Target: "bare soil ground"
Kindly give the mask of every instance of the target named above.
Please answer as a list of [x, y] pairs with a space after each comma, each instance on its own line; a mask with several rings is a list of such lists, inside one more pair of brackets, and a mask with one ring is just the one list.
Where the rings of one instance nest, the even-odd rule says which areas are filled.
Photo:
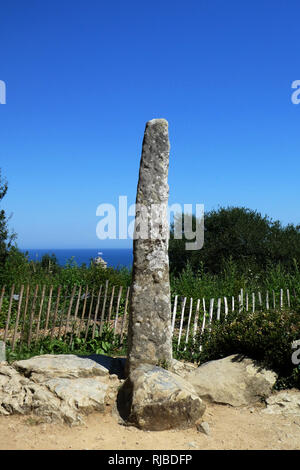
[[210, 432], [208, 436], [200, 432], [195, 428], [184, 430], [153, 432], [147, 432], [118, 424], [118, 421], [109, 406], [104, 414], [96, 413], [85, 417], [85, 423], [75, 427], [59, 424], [50, 424], [40, 423], [36, 416], [0, 416], [0, 450], [7, 450], [42, 450], [85, 450], [172, 450], [237, 449], [241, 450], [254, 449], [286, 450], [300, 449], [300, 417], [271, 415], [261, 414], [262, 406], [238, 409], [227, 406], [208, 404], [203, 419], [210, 425]]

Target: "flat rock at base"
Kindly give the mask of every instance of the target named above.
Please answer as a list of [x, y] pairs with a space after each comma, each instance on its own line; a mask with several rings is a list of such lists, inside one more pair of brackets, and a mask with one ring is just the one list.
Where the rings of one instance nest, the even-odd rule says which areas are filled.
[[14, 362], [13, 366], [0, 364], [0, 415], [19, 414], [28, 414], [32, 413], [40, 417], [42, 421], [64, 423], [75, 425], [83, 422], [82, 414], [87, 414], [93, 411], [104, 411], [105, 405], [110, 403], [111, 399], [116, 397], [119, 383], [117, 376], [109, 376], [107, 369], [89, 359], [83, 359], [73, 355], [56, 356], [46, 355], [44, 356], [37, 356], [27, 360]]
[[185, 380], [191, 384], [195, 389], [199, 397], [215, 403], [226, 404], [237, 407], [249, 405], [269, 396], [278, 376], [272, 371], [262, 368], [254, 360], [237, 355], [232, 355], [223, 359], [207, 362], [185, 376]]
[[109, 386], [96, 378], [88, 378], [70, 379], [62, 378], [55, 378], [43, 383], [48, 389], [72, 408], [88, 413], [94, 411], [104, 411], [105, 403], [106, 392]]
[[30, 402], [30, 397], [27, 395], [25, 387], [31, 382], [19, 374], [13, 367], [6, 365], [0, 365], [0, 415], [8, 415], [14, 413], [25, 414], [30, 407], [30, 404], [28, 404], [28, 399]]
[[171, 429], [182, 429], [192, 427], [203, 414], [205, 410], [205, 406], [202, 401], [197, 395], [193, 387], [183, 379], [177, 375], [169, 371], [159, 367], [147, 364], [142, 364], [132, 371], [120, 390], [118, 396], [118, 410], [125, 423], [134, 425], [144, 430], [157, 431]]
[[76, 409], [73, 409], [52, 393], [44, 386], [33, 382], [19, 374], [15, 369], [10, 366], [0, 366], [0, 415], [21, 414], [23, 415], [33, 413], [43, 418], [44, 421], [53, 422], [65, 422], [69, 424], [77, 424], [81, 422], [81, 418]]
[[270, 396], [266, 401], [267, 407], [261, 412], [268, 414], [280, 414], [285, 416], [292, 415], [296, 416], [300, 416], [300, 391], [296, 389], [292, 389], [290, 390], [283, 390], [275, 393]]
[[43, 385], [34, 383], [29, 383], [31, 384], [24, 388], [29, 398], [27, 408], [23, 404], [24, 413], [32, 413], [40, 417], [44, 422], [55, 423], [65, 423], [71, 425], [77, 425], [82, 423], [83, 421], [78, 409], [71, 406], [63, 400], [62, 400]]
[[68, 355], [46, 355], [36, 356], [26, 360], [15, 361], [13, 365], [15, 368], [27, 377], [36, 382], [43, 382], [48, 379], [57, 377], [64, 378], [77, 378], [101, 376], [106, 376], [109, 374], [108, 369], [90, 359], [82, 358], [72, 354]]

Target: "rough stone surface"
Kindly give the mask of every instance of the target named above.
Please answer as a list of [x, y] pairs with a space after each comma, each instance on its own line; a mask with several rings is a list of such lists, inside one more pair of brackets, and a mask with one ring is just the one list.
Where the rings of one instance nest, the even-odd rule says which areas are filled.
[[266, 400], [267, 407], [261, 413], [272, 414], [281, 414], [285, 416], [289, 416], [292, 415], [300, 417], [300, 391], [296, 389], [289, 390], [283, 390], [273, 394]]
[[203, 399], [217, 403], [228, 404], [232, 406], [242, 406], [249, 405], [269, 396], [278, 376], [272, 371], [263, 368], [256, 364], [253, 360], [237, 355], [232, 355], [223, 359], [207, 362], [185, 376], [185, 380], [193, 385], [199, 397]]
[[30, 382], [25, 388], [27, 399], [26, 406], [22, 405], [22, 414], [32, 413], [40, 417], [44, 422], [65, 423], [72, 425], [77, 425], [83, 423], [82, 416], [75, 407], [70, 406], [70, 405], [50, 391], [46, 386]]
[[120, 382], [116, 374], [109, 376], [106, 368], [89, 359], [84, 359], [71, 355], [52, 356], [48, 355], [38, 356], [27, 360], [14, 362], [13, 366], [0, 364], [0, 415], [6, 415], [15, 413], [26, 414], [33, 413], [48, 422], [63, 422], [73, 425], [82, 423], [84, 415], [93, 411], [104, 411], [105, 405], [116, 399]]
[[203, 422], [197, 425], [197, 429], [198, 431], [207, 435], [211, 434], [210, 433], [210, 428], [208, 423], [203, 421]]
[[134, 257], [128, 335], [128, 356], [126, 366], [126, 375], [141, 363], [157, 364], [170, 363], [172, 359], [171, 316], [169, 275], [168, 243], [169, 231], [167, 216], [167, 209], [169, 188], [168, 183], [169, 150], [168, 123], [163, 119], [153, 119], [146, 124], [142, 150], [136, 200], [136, 207], [135, 238], [133, 244]]
[[26, 393], [26, 386], [31, 382], [19, 374], [13, 367], [6, 365], [0, 365], [0, 414], [5, 414], [18, 413], [25, 414], [29, 407], [28, 402], [29, 398]]
[[177, 374], [183, 378], [189, 373], [192, 371], [194, 371], [197, 369], [197, 365], [193, 363], [186, 362], [182, 362], [175, 359], [172, 359], [172, 361], [169, 370]]
[[30, 377], [31, 380], [35, 382], [42, 382], [50, 378], [54, 378], [58, 377], [63, 378], [78, 378], [100, 376], [108, 376], [108, 370], [101, 365], [90, 359], [82, 358], [71, 354], [69, 355], [46, 355], [36, 356], [26, 360], [16, 361], [12, 364], [15, 368], [27, 377]]
[[162, 368], [148, 364], [141, 364], [132, 371], [120, 390], [118, 396], [118, 410], [125, 423], [134, 425], [144, 430], [150, 430], [155, 431], [171, 429], [183, 429], [195, 425], [196, 421], [200, 419], [205, 410], [205, 406], [202, 401], [197, 395], [193, 387], [176, 374]]
[[5, 343], [2, 341], [0, 341], [0, 363], [6, 361], [6, 352]]
[[47, 381], [44, 384], [50, 391], [66, 403], [69, 407], [88, 413], [92, 411], [103, 411], [105, 406], [105, 399], [108, 385], [104, 383], [98, 378], [83, 378], [77, 379], [55, 378]]

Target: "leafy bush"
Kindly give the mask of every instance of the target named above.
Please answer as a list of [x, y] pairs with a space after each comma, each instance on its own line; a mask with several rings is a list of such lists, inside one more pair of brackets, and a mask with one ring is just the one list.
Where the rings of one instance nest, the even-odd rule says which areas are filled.
[[[8, 316], [9, 304], [9, 299], [5, 298], [3, 298], [0, 314], [0, 328], [5, 328]], [[14, 325], [16, 320], [17, 312], [17, 305], [18, 303], [14, 300], [13, 300], [11, 308], [10, 318], [9, 325], [10, 327]]]
[[[204, 247], [200, 250], [185, 250], [184, 224], [182, 222], [182, 239], [174, 239], [174, 225], [171, 226], [171, 234], [169, 246], [170, 263], [171, 271], [179, 274], [189, 261], [195, 273], [202, 262], [208, 273], [215, 274], [221, 273], [224, 269], [224, 264], [231, 258], [241, 271], [250, 269], [254, 272], [262, 272], [269, 263], [276, 265], [280, 264], [289, 270], [293, 269], [294, 259], [300, 262], [300, 226], [291, 224], [284, 226], [278, 221], [274, 221], [267, 216], [263, 216], [256, 211], [243, 207], [221, 207], [217, 210], [213, 210], [205, 213], [204, 222]], [[193, 230], [197, 221], [193, 215]]]
[[9, 251], [3, 264], [0, 270], [0, 286], [6, 285], [8, 289], [15, 283], [16, 289], [20, 288], [21, 284], [42, 285], [49, 287], [53, 285], [55, 289], [60, 285], [64, 290], [71, 289], [76, 285], [88, 285], [90, 289], [97, 288], [108, 280], [110, 285], [128, 287], [131, 282], [131, 270], [124, 267], [118, 268], [109, 267], [105, 269], [100, 265], [95, 265], [92, 263], [87, 267], [84, 263], [80, 266], [77, 264], [73, 257], [68, 260], [64, 266], [58, 265], [55, 255], [45, 254], [41, 261], [30, 261], [28, 253], [21, 253], [14, 245]]
[[84, 333], [79, 336], [70, 337], [72, 336], [69, 332], [64, 339], [46, 337], [41, 339], [35, 343], [33, 342], [29, 347], [25, 344], [17, 343], [14, 351], [13, 352], [8, 342], [6, 349], [7, 355], [7, 359], [10, 363], [15, 360], [26, 359], [37, 355], [48, 354], [65, 354], [88, 355], [93, 354], [116, 355], [120, 355], [125, 354], [126, 348], [126, 337], [122, 341], [120, 335], [114, 335], [113, 329], [107, 325], [104, 325], [101, 335], [98, 328], [96, 329], [94, 337], [92, 339], [92, 327], [90, 327], [86, 340]]
[[[267, 311], [269, 312], [242, 313], [238, 315], [229, 314], [226, 319], [212, 324], [211, 329], [207, 328], [203, 335], [199, 334], [194, 343], [190, 343], [187, 348], [190, 352], [190, 359], [202, 363], [212, 360], [219, 359], [234, 354], [241, 354], [262, 362], [264, 366], [275, 371], [279, 377], [276, 384], [276, 388], [288, 388], [295, 387], [300, 388], [300, 367], [292, 363], [292, 355], [295, 351], [292, 347], [292, 342], [300, 339], [300, 321], [299, 314], [292, 313], [285, 311]], [[199, 352], [199, 344], [203, 346]]]

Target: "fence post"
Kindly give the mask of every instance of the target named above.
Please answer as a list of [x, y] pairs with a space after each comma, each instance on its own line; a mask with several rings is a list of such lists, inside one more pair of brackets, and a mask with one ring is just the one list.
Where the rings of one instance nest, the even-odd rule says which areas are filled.
[[62, 329], [63, 319], [66, 303], [68, 295], [68, 287], [65, 293], [62, 308], [60, 310], [59, 328], [58, 333], [58, 339], [62, 338], [61, 337]]
[[243, 290], [242, 288], [240, 293], [239, 300], [239, 312], [240, 314], [243, 308]]
[[173, 336], [174, 331], [176, 315], [177, 311], [177, 303], [178, 297], [176, 294], [174, 301], [173, 312], [172, 325], [171, 330]]
[[57, 314], [59, 305], [61, 289], [61, 286], [58, 287], [56, 303], [55, 307], [55, 311], [54, 311], [52, 323], [51, 336], [50, 335], [51, 340], [53, 339], [55, 326], [56, 322]]
[[127, 290], [125, 303], [123, 319], [122, 319], [121, 336], [121, 341], [123, 340], [124, 330], [126, 321], [127, 311], [128, 304], [130, 292], [130, 287], [128, 287]]
[[63, 337], [63, 339], [65, 339], [68, 331], [69, 321], [71, 313], [73, 303], [76, 290], [77, 287], [76, 284], [73, 288], [71, 295], [71, 297], [69, 307], [68, 309], [66, 322], [65, 329]]
[[201, 339], [203, 338], [201, 338], [205, 328], [206, 320], [206, 313], [207, 315], [206, 309], [205, 300], [203, 297], [202, 301], [203, 299], [203, 315], [201, 331], [200, 339], [199, 350], [200, 351], [202, 350]]
[[5, 292], [5, 284], [2, 288], [1, 292], [0, 303], [0, 312], [1, 314], [1, 310], [4, 296]]
[[90, 322], [91, 314], [93, 305], [94, 297], [94, 288], [92, 288], [91, 299], [91, 301], [89, 311], [87, 323], [86, 327], [85, 336], [85, 340], [87, 339], [89, 326]]
[[178, 350], [180, 343], [182, 332], [183, 321], [184, 317], [184, 313], [186, 302], [186, 297], [184, 297], [182, 305], [182, 309], [180, 325], [179, 336], [178, 340], [177, 349]]
[[289, 289], [287, 289], [287, 298], [288, 308], [290, 308], [290, 296]]
[[252, 313], [256, 312], [255, 311], [255, 293], [252, 293]]
[[249, 296], [247, 291], [245, 298], [246, 302], [246, 312], [248, 312], [249, 308]]
[[46, 318], [44, 328], [44, 332], [43, 336], [44, 338], [46, 337], [46, 333], [48, 328], [49, 319], [51, 308], [52, 297], [53, 289], [53, 285], [51, 285], [49, 293], [48, 303], [47, 308]]
[[213, 298], [211, 299], [210, 300], [209, 318], [209, 325], [211, 325], [213, 316], [213, 310], [214, 302], [214, 298]]
[[199, 316], [200, 303], [200, 299], [197, 299], [196, 310], [194, 321], [193, 339], [193, 343], [195, 341], [195, 337], [197, 332]]
[[[188, 342], [188, 340], [190, 325], [191, 317], [192, 313], [193, 299], [194, 298], [190, 298], [190, 305], [188, 321], [186, 336], [185, 344], [189, 343]], [[185, 351], [186, 349], [186, 344], [184, 350]]]
[[105, 284], [105, 290], [103, 303], [101, 316], [100, 327], [100, 337], [102, 334], [103, 326], [105, 310], [107, 296], [108, 288], [108, 279]]
[[42, 294], [40, 306], [39, 310], [38, 319], [36, 335], [35, 340], [35, 344], [37, 343], [40, 329], [40, 323], [42, 312], [44, 300], [46, 286], [44, 285], [42, 290]]
[[11, 312], [13, 298], [15, 286], [13, 283], [11, 290], [11, 292], [10, 296], [8, 312], [6, 324], [4, 336], [4, 344], [6, 341], [7, 337], [9, 328], [9, 324], [10, 320]]
[[113, 286], [112, 289], [110, 302], [109, 309], [108, 318], [108, 322], [110, 322], [111, 317], [111, 313], [113, 304], [113, 300], [114, 296], [115, 286]]
[[85, 293], [83, 294], [84, 298], [84, 302], [83, 306], [80, 320], [79, 327], [77, 330], [77, 336], [79, 336], [79, 338], [81, 334], [82, 324], [84, 320], [85, 310], [86, 310], [86, 306], [88, 295], [88, 286], [86, 286]]
[[101, 284], [99, 291], [97, 299], [97, 302], [95, 311], [93, 328], [92, 335], [92, 339], [94, 339], [95, 335], [96, 324], [97, 320], [98, 313], [100, 302], [101, 294], [102, 290], [102, 286]]
[[117, 325], [118, 321], [119, 309], [121, 296], [123, 287], [121, 286], [120, 285], [119, 292], [117, 302], [116, 313], [114, 325], [114, 337], [116, 334]]
[[266, 309], [269, 310], [269, 293], [267, 290], [266, 297]]
[[217, 309], [217, 321], [221, 320], [220, 319], [221, 309], [221, 298], [218, 298]]
[[14, 332], [12, 343], [12, 351], [14, 351], [17, 334], [18, 325], [21, 311], [22, 298], [23, 298], [24, 285], [22, 285], [19, 297], [18, 307], [16, 320]]
[[225, 313], [224, 311], [225, 315], [225, 320], [228, 314], [228, 303], [226, 295], [224, 298], [224, 303]]
[[25, 306], [23, 316], [22, 327], [20, 339], [20, 346], [21, 346], [23, 342], [23, 338], [25, 330], [26, 319], [27, 311], [29, 303], [30, 287], [29, 283], [27, 286], [26, 293]]
[[38, 284], [37, 286], [36, 284], [32, 305], [30, 318], [29, 333], [27, 341], [27, 346], [29, 347], [31, 343], [32, 333], [33, 321], [35, 309], [37, 296], [39, 288]]
[[76, 325], [78, 312], [79, 310], [80, 299], [81, 295], [82, 287], [80, 284], [76, 304], [74, 315], [74, 319], [72, 327], [72, 330], [70, 338], [69, 347], [72, 343], [74, 334], [76, 327], [76, 332], [77, 330]]
[[262, 308], [262, 297], [261, 292], [258, 292], [258, 296], [260, 308]]

